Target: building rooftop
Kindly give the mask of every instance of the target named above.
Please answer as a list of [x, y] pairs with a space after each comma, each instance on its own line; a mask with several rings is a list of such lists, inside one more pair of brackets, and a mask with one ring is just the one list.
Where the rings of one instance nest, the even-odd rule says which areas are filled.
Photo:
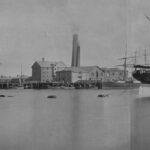
[[101, 69], [99, 70], [103, 71], [100, 67], [96, 66], [82, 66], [80, 67], [68, 67], [64, 68], [65, 71], [69, 71], [78, 72], [90, 72], [96, 68]]
[[61, 61], [56, 62], [44, 61], [36, 61], [32, 66], [36, 63], [41, 67], [50, 67], [54, 64], [61, 64], [65, 66], [65, 64]]
[[51, 67], [51, 63], [48, 61], [36, 61], [36, 64], [37, 62], [39, 66], [42, 67]]
[[124, 71], [122, 69], [116, 68], [101, 68], [105, 71]]

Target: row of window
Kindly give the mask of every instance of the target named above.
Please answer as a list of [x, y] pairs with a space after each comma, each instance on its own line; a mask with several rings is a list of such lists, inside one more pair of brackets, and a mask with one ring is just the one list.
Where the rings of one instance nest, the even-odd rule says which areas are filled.
[[[117, 71], [116, 73], [106, 73], [106, 76], [110, 76], [110, 75], [114, 76], [117, 75], [122, 76], [123, 74], [124, 73], [119, 73], [119, 75]], [[93, 72], [92, 71], [91, 76], [95, 76], [95, 74], [97, 78], [99, 75], [102, 76], [104, 75], [104, 73], [100, 73], [96, 72], [95, 73]]]
[[91, 73], [91, 76], [97, 76], [95, 77], [103, 76], [103, 75], [102, 71], [100, 74], [97, 70], [94, 74], [94, 72]]

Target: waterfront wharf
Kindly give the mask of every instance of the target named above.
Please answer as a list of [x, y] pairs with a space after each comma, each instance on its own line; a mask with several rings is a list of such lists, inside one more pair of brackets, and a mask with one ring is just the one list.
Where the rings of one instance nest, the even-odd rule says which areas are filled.
[[70, 83], [66, 82], [67, 83], [61, 82], [35, 82], [37, 81], [33, 82], [27, 82], [23, 84], [25, 90], [26, 89], [48, 89], [55, 88], [59, 88], [63, 87], [63, 89], [65, 89], [64, 87], [73, 87], [77, 89], [91, 89], [93, 88], [102, 89], [102, 82], [98, 80], [80, 80], [74, 83]]
[[27, 82], [23, 84], [25, 90], [26, 89], [46, 89], [51, 88], [60, 87], [64, 85], [64, 83], [60, 82]]
[[74, 87], [77, 89], [94, 89], [92, 88], [102, 89], [102, 81], [100, 80], [80, 80], [74, 83]]
[[12, 83], [8, 82], [0, 82], [0, 89], [8, 89], [13, 87]]

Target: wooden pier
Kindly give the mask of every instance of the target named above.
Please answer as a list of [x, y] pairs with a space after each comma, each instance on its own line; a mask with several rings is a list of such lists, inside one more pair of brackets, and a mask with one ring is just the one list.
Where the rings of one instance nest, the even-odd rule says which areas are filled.
[[[57, 89], [63, 87], [61, 88], [65, 89], [65, 87], [70, 89], [72, 88], [73, 90], [73, 88], [78, 89], [91, 89], [93, 88], [102, 89], [102, 82], [98, 81], [88, 81], [90, 80], [86, 81], [83, 80], [73, 83], [56, 82], [35, 82], [37, 81], [33, 82], [27, 82], [23, 83], [24, 90], [25, 89]], [[0, 82], [0, 89], [5, 89], [16, 88], [18, 87], [10, 82]]]
[[87, 80], [83, 80], [73, 83], [56, 82], [28, 82], [24, 83], [24, 89], [51, 89], [65, 87], [71, 87], [69, 88], [73, 87], [77, 89], [94, 89], [92, 88], [102, 89], [102, 82], [100, 81], [95, 80], [97, 81], [95, 81], [91, 80], [93, 81]]
[[0, 82], [0, 89], [9, 89], [13, 87], [13, 85], [9, 82]]
[[24, 89], [43, 89], [56, 88], [60, 87], [64, 85], [64, 83], [60, 82], [26, 82], [28, 83], [24, 83], [23, 87], [24, 85]]
[[81, 80], [79, 81], [78, 81], [74, 83], [74, 87], [77, 89], [94, 89], [92, 88], [96, 89], [94, 88], [101, 89], [102, 89], [102, 81], [100, 80]]

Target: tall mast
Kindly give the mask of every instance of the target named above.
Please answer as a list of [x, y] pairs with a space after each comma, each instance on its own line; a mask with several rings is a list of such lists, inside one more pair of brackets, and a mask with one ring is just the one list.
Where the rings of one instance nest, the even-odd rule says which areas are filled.
[[123, 76], [123, 80], [126, 81], [127, 73], [126, 75], [127, 71], [127, 59], [131, 58], [129, 57], [127, 57], [127, 46], [126, 44], [125, 57], [119, 59], [125, 60], [124, 61], [123, 65], [117, 65], [119, 66], [123, 66], [123, 70], [124, 72]]
[[[145, 66], [147, 63], [147, 59], [146, 48], [145, 50], [145, 55], [144, 53], [145, 59]], [[145, 18], [150, 22], [150, 17], [146, 15], [145, 14]]]
[[22, 85], [22, 63], [21, 65], [21, 74], [20, 81], [20, 85]]
[[137, 63], [137, 51], [135, 51], [134, 56], [134, 65], [138, 64]]
[[127, 43], [126, 46], [124, 61], [124, 81], [126, 81], [126, 76], [127, 64]]
[[144, 52], [144, 56], [145, 60], [144, 58], [145, 62], [145, 66], [147, 63], [147, 57], [146, 48]]
[[131, 65], [129, 64], [127, 64], [127, 60], [131, 58], [134, 58], [132, 57], [127, 57], [127, 46], [126, 44], [125, 57], [121, 58], [118, 59], [122, 59], [124, 61], [122, 65], [116, 65], [119, 66], [123, 66], [123, 70], [124, 74], [123, 76], [123, 80], [126, 81], [127, 77], [127, 66]]

